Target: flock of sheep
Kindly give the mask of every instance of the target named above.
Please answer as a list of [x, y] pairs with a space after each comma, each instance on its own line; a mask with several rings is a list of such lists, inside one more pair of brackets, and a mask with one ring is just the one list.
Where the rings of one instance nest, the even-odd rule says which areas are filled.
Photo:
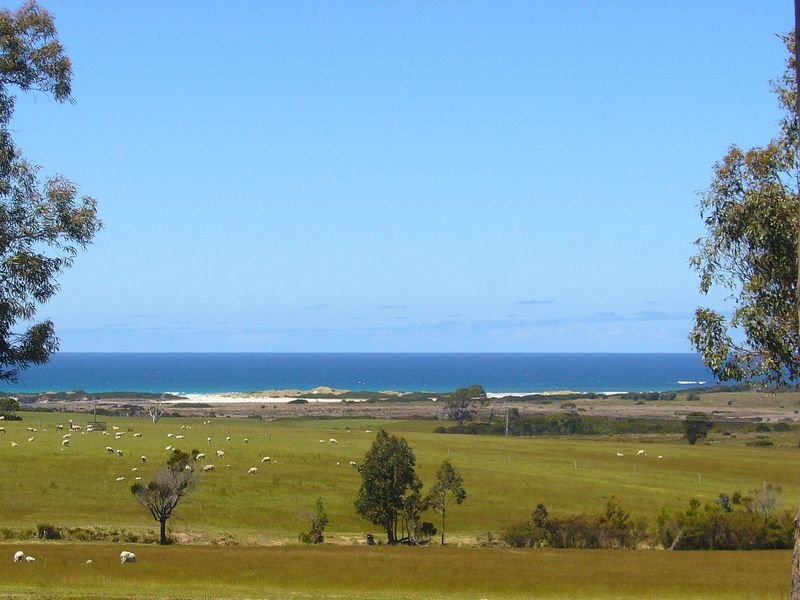
[[[14, 563], [32, 563], [37, 561], [33, 556], [27, 555], [22, 551], [16, 551], [13, 557]], [[123, 564], [136, 562], [136, 556], [133, 552], [127, 551], [122, 551], [120, 554], [120, 562]], [[93, 564], [93, 560], [88, 559], [85, 564]]]
[[[60, 440], [60, 453], [69, 450], [74, 435], [94, 435], [113, 436], [114, 441], [119, 442], [130, 432], [121, 430], [120, 426], [112, 425], [110, 431], [100, 429], [90, 424], [86, 426], [76, 425], [71, 420], [66, 424], [56, 424], [56, 428], [60, 433], [66, 428], [67, 432], [62, 434]], [[192, 426], [184, 424], [179, 426], [182, 433], [166, 433], [166, 437], [170, 440], [182, 441], [191, 436]], [[207, 473], [216, 471], [215, 463], [206, 462], [206, 453], [200, 452], [193, 457], [195, 462], [204, 461], [201, 471]], [[104, 451], [108, 454], [121, 458], [125, 457], [129, 450], [117, 447], [119, 444], [105, 446]], [[260, 464], [276, 464], [278, 460], [268, 455], [261, 457]], [[334, 438], [320, 439], [320, 443], [334, 446], [338, 445], [338, 440]], [[258, 466], [252, 465], [247, 468], [246, 474], [251, 475], [257, 475], [259, 470]], [[125, 482], [130, 475], [118, 473], [115, 477], [115, 482]], [[131, 472], [135, 481], [139, 481], [143, 478], [138, 473], [138, 467], [132, 467]], [[225, 459], [225, 449], [215, 449], [216, 458], [220, 460]], [[230, 448], [234, 442], [230, 434], [224, 437], [226, 445]], [[214, 437], [209, 435], [205, 439], [207, 445], [214, 445]], [[149, 458], [143, 453], [139, 458], [142, 464], [146, 464]], [[33, 427], [26, 427], [29, 433], [38, 434], [39, 430]], [[135, 432], [129, 437], [140, 438], [144, 435], [140, 432]], [[172, 452], [175, 448], [171, 443], [164, 448], [168, 452]], [[29, 444], [36, 440], [36, 435], [31, 435], [28, 439]], [[21, 445], [15, 441], [11, 441], [11, 447], [16, 448]], [[349, 463], [351, 467], [357, 468], [357, 463], [351, 459]], [[202, 425], [212, 425], [212, 420], [204, 420]], [[5, 427], [0, 427], [0, 434], [6, 433]], [[242, 438], [243, 443], [248, 444], [249, 438]], [[231, 470], [231, 464], [224, 464], [227, 470]], [[194, 470], [193, 466], [186, 466], [187, 470]], [[336, 466], [341, 467], [342, 463], [337, 461]], [[47, 433], [47, 429], [42, 429], [41, 433]], [[365, 433], [372, 433], [369, 429]]]

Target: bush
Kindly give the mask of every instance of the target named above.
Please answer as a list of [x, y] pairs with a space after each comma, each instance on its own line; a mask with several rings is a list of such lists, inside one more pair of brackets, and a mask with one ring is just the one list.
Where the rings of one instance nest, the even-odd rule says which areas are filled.
[[36, 537], [40, 539], [61, 539], [62, 537], [60, 530], [51, 524], [41, 523], [37, 524], [36, 531]]
[[761, 433], [766, 432], [770, 432], [771, 430], [770, 426], [768, 424], [764, 423], [758, 423], [755, 427], [755, 431]]
[[751, 447], [774, 447], [774, 442], [768, 439], [757, 439], [747, 442], [746, 441], [746, 446]]
[[776, 432], [786, 432], [791, 430], [791, 428], [790, 424], [784, 421], [783, 421], [776, 423], [773, 427], [773, 431]]

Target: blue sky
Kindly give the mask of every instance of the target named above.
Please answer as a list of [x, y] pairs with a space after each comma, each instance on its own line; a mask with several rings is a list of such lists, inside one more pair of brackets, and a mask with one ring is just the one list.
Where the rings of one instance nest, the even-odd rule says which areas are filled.
[[193, 2], [41, 0], [52, 13], [74, 67], [73, 105], [34, 95], [21, 97], [12, 126], [18, 142], [46, 176], [61, 172], [98, 200], [105, 228], [61, 280], [61, 293], [39, 312], [55, 321], [64, 351], [395, 351], [642, 352], [687, 351], [693, 309], [702, 302], [722, 307], [721, 298], [702, 299], [688, 260], [702, 231], [697, 194], [709, 185], [712, 167], [731, 144], [761, 145], [776, 133], [779, 110], [768, 83], [783, 70], [785, 51], [778, 37], [794, 23], [790, 1], [435, 2]]

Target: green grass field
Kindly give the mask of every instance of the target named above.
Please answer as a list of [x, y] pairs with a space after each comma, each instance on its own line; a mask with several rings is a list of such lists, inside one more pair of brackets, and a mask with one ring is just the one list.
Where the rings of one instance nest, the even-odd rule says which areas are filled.
[[[5, 434], [0, 433], [0, 526], [18, 532], [46, 522], [59, 527], [123, 528], [136, 531], [154, 530], [156, 524], [128, 491], [137, 475], [146, 482], [168, 457], [167, 445], [203, 451], [217, 470], [202, 475], [197, 489], [181, 504], [169, 524], [171, 531], [207, 541], [230, 539], [262, 547], [133, 546], [142, 559], [136, 567], [143, 590], [133, 589], [117, 562], [120, 545], [10, 542], [0, 548], [0, 592], [25, 594], [29, 588], [41, 595], [91, 597], [93, 585], [99, 597], [132, 597], [331, 597], [468, 597], [450, 590], [487, 569], [474, 597], [657, 598], [777, 598], [788, 580], [789, 554], [784, 552], [678, 553], [659, 551], [517, 551], [468, 547], [479, 537], [525, 519], [537, 502], [545, 502], [551, 513], [598, 512], [612, 494], [635, 516], [654, 517], [662, 507], [683, 508], [691, 497], [711, 502], [722, 492], [746, 492], [767, 482], [783, 487], [784, 508], [791, 509], [800, 495], [797, 472], [800, 450], [793, 435], [785, 433], [775, 448], [746, 448], [741, 438], [721, 437], [693, 447], [670, 437], [581, 438], [511, 438], [433, 434], [431, 421], [325, 420], [288, 420], [269, 423], [248, 419], [165, 419], [155, 425], [144, 419], [109, 418], [109, 435], [75, 433], [63, 452], [56, 420], [85, 422], [86, 416], [23, 412], [24, 422], [4, 422]], [[348, 462], [361, 460], [380, 426], [407, 439], [416, 454], [419, 476], [429, 485], [440, 462], [448, 457], [463, 474], [468, 494], [465, 504], [448, 512], [449, 548], [368, 548], [356, 545], [368, 530], [383, 538], [379, 529], [357, 516], [352, 504], [361, 479]], [[317, 496], [322, 498], [331, 519], [323, 549], [296, 546], [297, 535], [305, 525], [300, 513], [312, 509]], [[206, 579], [207, 566], [195, 575], [180, 575], [176, 565], [191, 564], [231, 561], [220, 581]], [[41, 560], [34, 565], [12, 565], [11, 556], [19, 544]], [[93, 555], [110, 556], [85, 569], [74, 558]], [[304, 575], [301, 566], [308, 556], [324, 567]], [[629, 564], [634, 573], [614, 581], [616, 565]], [[123, 458], [106, 453], [105, 446], [123, 450]], [[458, 573], [463, 568], [464, 576], [434, 575], [439, 571]], [[126, 434], [116, 441], [112, 425]], [[430, 556], [441, 562], [441, 568], [430, 567]], [[166, 556], [169, 560], [148, 561], [147, 556]], [[259, 463], [262, 456], [272, 456], [272, 464]], [[536, 581], [535, 596], [524, 592]], [[257, 475], [246, 475], [251, 466], [258, 466]], [[638, 449], [646, 449], [647, 457], [636, 457]], [[424, 517], [439, 525], [435, 513]], [[282, 564], [280, 578], [273, 566]]]

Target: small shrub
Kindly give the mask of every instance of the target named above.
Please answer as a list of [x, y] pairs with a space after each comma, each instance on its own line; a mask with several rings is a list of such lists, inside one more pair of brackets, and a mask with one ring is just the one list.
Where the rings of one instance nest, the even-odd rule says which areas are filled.
[[36, 537], [40, 539], [61, 539], [62, 537], [60, 530], [51, 524], [45, 523], [37, 524], [36, 531]]
[[768, 439], [757, 439], [747, 442], [746, 441], [746, 446], [753, 447], [774, 447], [774, 442]]
[[786, 432], [791, 430], [791, 428], [790, 424], [784, 421], [783, 421], [776, 423], [773, 427], [773, 431], [776, 432]]
[[442, 426], [437, 426], [433, 431], [434, 433], [438, 433], [441, 434], [446, 432], [446, 428]]
[[769, 425], [765, 423], [758, 423], [755, 427], [755, 431], [763, 433], [764, 432], [769, 432], [772, 430], [771, 429]]

